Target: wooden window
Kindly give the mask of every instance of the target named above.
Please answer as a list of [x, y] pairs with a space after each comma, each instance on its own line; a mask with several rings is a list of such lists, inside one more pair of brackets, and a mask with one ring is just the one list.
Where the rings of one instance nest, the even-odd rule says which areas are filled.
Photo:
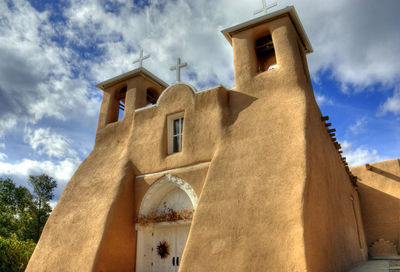
[[181, 112], [169, 116], [168, 119], [168, 154], [172, 154], [174, 153], [181, 152], [182, 150], [183, 134], [183, 128], [184, 114], [185, 113]]
[[262, 72], [273, 69], [276, 67], [276, 60], [274, 47], [271, 35], [267, 35], [256, 40], [255, 44], [255, 48], [257, 59], [257, 72]]

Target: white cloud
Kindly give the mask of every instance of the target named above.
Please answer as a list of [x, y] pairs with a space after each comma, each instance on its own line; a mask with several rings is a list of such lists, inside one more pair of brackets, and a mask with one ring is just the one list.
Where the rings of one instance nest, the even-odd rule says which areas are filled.
[[35, 123], [46, 117], [63, 120], [74, 118], [79, 121], [82, 117], [93, 118], [97, 113], [99, 99], [91, 95], [88, 81], [80, 78], [81, 72], [76, 72], [78, 67], [85, 71], [85, 67], [80, 67], [79, 55], [72, 49], [54, 42], [55, 39], [62, 37], [62, 31], [57, 23], [49, 21], [50, 12], [38, 12], [27, 1], [17, 0], [13, 1], [0, 1], [1, 22], [0, 27], [0, 64], [0, 119], [5, 121], [0, 122], [0, 137], [16, 127], [17, 123], [22, 126], [26, 123]]
[[25, 159], [19, 162], [13, 163], [4, 162], [0, 161], [0, 176], [17, 176], [24, 179], [24, 180], [28, 180], [29, 175], [36, 175], [40, 174], [45, 173], [51, 176], [57, 180], [59, 187], [63, 188], [68, 180], [70, 179], [78, 166], [82, 162], [77, 158], [67, 158], [58, 162], [46, 160], [44, 161], [40, 161]]
[[350, 166], [355, 166], [362, 165], [367, 163], [371, 163], [381, 161], [387, 159], [387, 158], [379, 155], [376, 149], [369, 149], [365, 147], [360, 146], [355, 148], [353, 147], [353, 143], [347, 141], [343, 141], [341, 144], [343, 150], [343, 154], [347, 161]]
[[0, 147], [1, 149], [5, 149], [6, 147], [5, 143], [1, 143], [0, 141]]
[[[136, 58], [140, 48], [153, 57], [145, 63], [145, 67], [161, 78], [172, 84], [176, 75], [168, 70], [179, 56], [190, 65], [183, 70], [183, 80], [199, 88], [209, 87], [220, 83], [230, 87], [234, 85], [232, 54], [232, 49], [219, 30], [253, 18], [253, 11], [261, 7], [260, 1], [190, 1], [180, 0], [174, 1], [152, 0], [144, 8], [136, 5], [134, 1], [122, 1], [106, 4], [102, 1], [90, 0], [73, 0], [64, 7], [65, 21], [50, 21], [51, 11], [37, 12], [26, 0], [0, 1], [0, 13], [2, 17], [0, 30], [0, 118], [7, 121], [0, 123], [0, 137], [20, 124], [28, 122], [35, 123], [47, 117], [63, 120], [74, 119], [78, 122], [85, 118], [95, 122], [99, 107], [101, 91], [93, 91], [95, 81], [99, 82], [135, 68], [131, 61]], [[375, 1], [362, 2], [341, 0], [324, 2], [315, 0], [289, 1], [283, 0], [273, 11], [294, 3], [315, 51], [308, 58], [313, 76], [316, 80], [321, 71], [328, 71], [346, 89], [350, 85], [365, 87], [378, 83], [390, 86], [398, 77], [400, 61], [396, 56], [400, 50], [400, 36], [397, 30], [399, 1], [386, 1], [384, 5]], [[388, 111], [398, 111], [391, 99], [384, 107]], [[332, 102], [326, 96], [318, 95], [318, 102], [324, 104]]]
[[366, 117], [363, 117], [355, 122], [354, 124], [349, 127], [349, 131], [350, 130], [352, 134], [356, 135], [362, 133], [366, 131], [366, 129], [365, 127], [367, 123], [367, 121]]
[[[83, 44], [92, 44], [103, 51], [101, 58], [87, 63], [91, 75], [95, 80], [100, 81], [129, 70], [134, 67], [131, 63], [141, 48], [152, 55], [152, 59], [145, 62], [145, 66], [152, 70], [157, 75], [169, 82], [174, 82], [174, 74], [167, 69], [175, 62], [175, 58], [179, 56], [190, 64], [184, 73], [184, 79], [196, 86], [212, 81], [229, 85], [233, 84], [232, 56], [231, 47], [218, 31], [222, 29], [253, 18], [252, 12], [260, 7], [260, 1], [222, 1], [151, 1], [144, 9], [140, 9], [131, 2], [121, 1], [121, 8], [115, 13], [110, 13], [101, 1], [78, 1], [72, 1], [70, 8], [64, 11], [69, 20], [68, 38], [72, 41]], [[398, 21], [396, 11], [400, 6], [398, 1], [388, 1], [383, 5], [375, 1], [359, 2], [341, 0], [325, 2], [311, 0], [293, 1], [314, 48], [315, 52], [309, 55], [310, 68], [315, 78], [322, 71], [329, 71], [334, 78], [339, 81], [345, 90], [351, 85], [357, 89], [379, 83], [388, 85], [393, 84], [398, 76], [396, 71], [400, 71], [400, 59], [395, 57], [400, 50], [400, 36], [397, 30]], [[281, 1], [275, 10], [293, 4], [292, 1]]]
[[70, 9], [66, 10], [65, 14], [70, 20], [70, 29], [79, 30], [75, 32], [68, 32], [71, 39], [77, 42], [89, 44], [96, 40], [96, 47], [104, 52], [101, 59], [88, 65], [92, 77], [97, 81], [101, 81], [137, 67], [130, 63], [136, 58], [140, 48], [143, 48], [146, 54], [151, 54], [151, 60], [145, 61], [144, 66], [166, 81], [172, 83], [175, 79], [175, 74], [169, 71], [169, 67], [175, 64], [177, 56], [189, 64], [183, 71], [183, 80], [197, 86], [203, 86], [212, 81], [211, 85], [218, 83], [233, 85], [233, 77], [232, 52], [231, 47], [219, 31], [223, 28], [229, 26], [234, 22], [252, 18], [251, 11], [249, 14], [233, 12], [245, 8], [248, 4], [234, 0], [227, 5], [219, 1], [208, 2], [204, 1], [151, 1], [150, 5], [141, 10], [134, 6], [132, 2], [125, 2], [117, 15], [108, 13], [100, 2], [94, 1], [74, 1]]
[[380, 108], [380, 114], [392, 113], [396, 115], [399, 115], [400, 113], [400, 87], [396, 87], [393, 93], [393, 96], [388, 98]]
[[318, 94], [316, 91], [315, 93], [315, 97], [317, 102], [319, 106], [326, 105], [331, 105], [333, 104], [333, 100], [329, 98], [328, 97], [321, 94]]
[[52, 200], [50, 201], [49, 202], [49, 203], [52, 209], [54, 209], [58, 202], [59, 201]]
[[400, 59], [397, 54], [400, 50], [400, 32], [398, 31], [399, 19], [397, 12], [400, 8], [400, 2], [396, 0], [388, 0], [383, 3], [378, 1], [369, 0], [365, 1], [349, 1], [345, 0], [327, 1], [304, 0], [290, 1], [283, 0], [279, 2], [280, 7], [294, 4], [314, 49], [313, 53], [308, 55], [309, 65], [314, 78], [318, 77], [320, 71], [328, 71], [334, 79], [340, 82], [344, 90], [350, 86], [360, 92], [365, 87], [378, 84], [393, 86], [398, 79], [400, 68]]
[[[7, 116], [7, 114], [6, 114], [0, 123], [0, 138], [2, 138], [6, 133], [8, 131], [15, 126], [17, 122], [16, 118], [13, 117], [15, 116]], [[4, 148], [2, 144], [0, 144], [0, 147]]]
[[30, 129], [26, 129], [26, 135], [24, 140], [29, 143], [32, 148], [37, 151], [39, 155], [45, 154], [49, 156], [49, 157], [60, 158], [68, 156], [76, 157], [76, 151], [72, 150], [68, 141], [65, 137], [56, 133], [51, 132], [49, 128], [43, 129], [45, 128], [40, 128], [33, 131]]
[[1, 153], [0, 151], [0, 161], [7, 159], [8, 156], [4, 153]]

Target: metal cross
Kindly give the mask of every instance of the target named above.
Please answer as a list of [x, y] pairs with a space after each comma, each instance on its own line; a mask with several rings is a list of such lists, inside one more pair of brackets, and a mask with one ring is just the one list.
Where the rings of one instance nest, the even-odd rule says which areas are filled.
[[177, 65], [170, 68], [171, 72], [172, 71], [176, 70], [176, 82], [180, 82], [180, 71], [182, 68], [187, 66], [187, 63], [182, 63], [181, 65], [181, 60], [179, 57], [177, 60]]
[[143, 60], [144, 60], [150, 57], [150, 55], [144, 56], [143, 55], [143, 50], [141, 50], [140, 53], [140, 57], [136, 60], [132, 62], [133, 64], [138, 63], [139, 63], [139, 67], [140, 69], [143, 65]]
[[254, 11], [254, 15], [255, 15], [264, 11], [266, 14], [268, 10], [269, 9], [276, 6], [278, 4], [275, 2], [273, 3], [268, 5], [266, 4], [266, 0], [262, 0], [263, 8], [259, 9], [261, 10]]

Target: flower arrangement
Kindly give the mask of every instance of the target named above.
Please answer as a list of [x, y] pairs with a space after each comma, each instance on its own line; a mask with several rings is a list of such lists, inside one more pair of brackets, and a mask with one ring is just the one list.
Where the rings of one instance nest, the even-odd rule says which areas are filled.
[[155, 211], [147, 215], [139, 215], [137, 219], [137, 222], [141, 225], [146, 225], [154, 223], [165, 222], [171, 222], [181, 220], [191, 220], [193, 216], [194, 210], [187, 207], [180, 211], [176, 211], [173, 209], [166, 206], [166, 203], [164, 203], [164, 211], [160, 213], [160, 212]]

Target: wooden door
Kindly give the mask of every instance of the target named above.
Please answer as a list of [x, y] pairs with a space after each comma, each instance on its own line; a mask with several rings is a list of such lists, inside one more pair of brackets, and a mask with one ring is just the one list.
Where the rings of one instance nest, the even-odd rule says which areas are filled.
[[[155, 228], [153, 234], [153, 245], [152, 250], [153, 254], [152, 263], [152, 272], [176, 272], [175, 265], [175, 259], [173, 259], [175, 255], [176, 245], [176, 232], [174, 228], [162, 227], [164, 228]], [[159, 253], [158, 248], [165, 242], [168, 248], [168, 255], [162, 258]]]
[[[186, 244], [187, 238], [189, 233], [190, 225], [185, 225], [183, 226], [175, 226], [155, 228], [154, 230], [153, 243], [153, 255], [152, 272], [177, 272], [179, 268], [182, 259], [182, 255]], [[165, 258], [161, 258], [158, 252], [158, 246], [165, 241], [168, 247], [169, 254]]]

